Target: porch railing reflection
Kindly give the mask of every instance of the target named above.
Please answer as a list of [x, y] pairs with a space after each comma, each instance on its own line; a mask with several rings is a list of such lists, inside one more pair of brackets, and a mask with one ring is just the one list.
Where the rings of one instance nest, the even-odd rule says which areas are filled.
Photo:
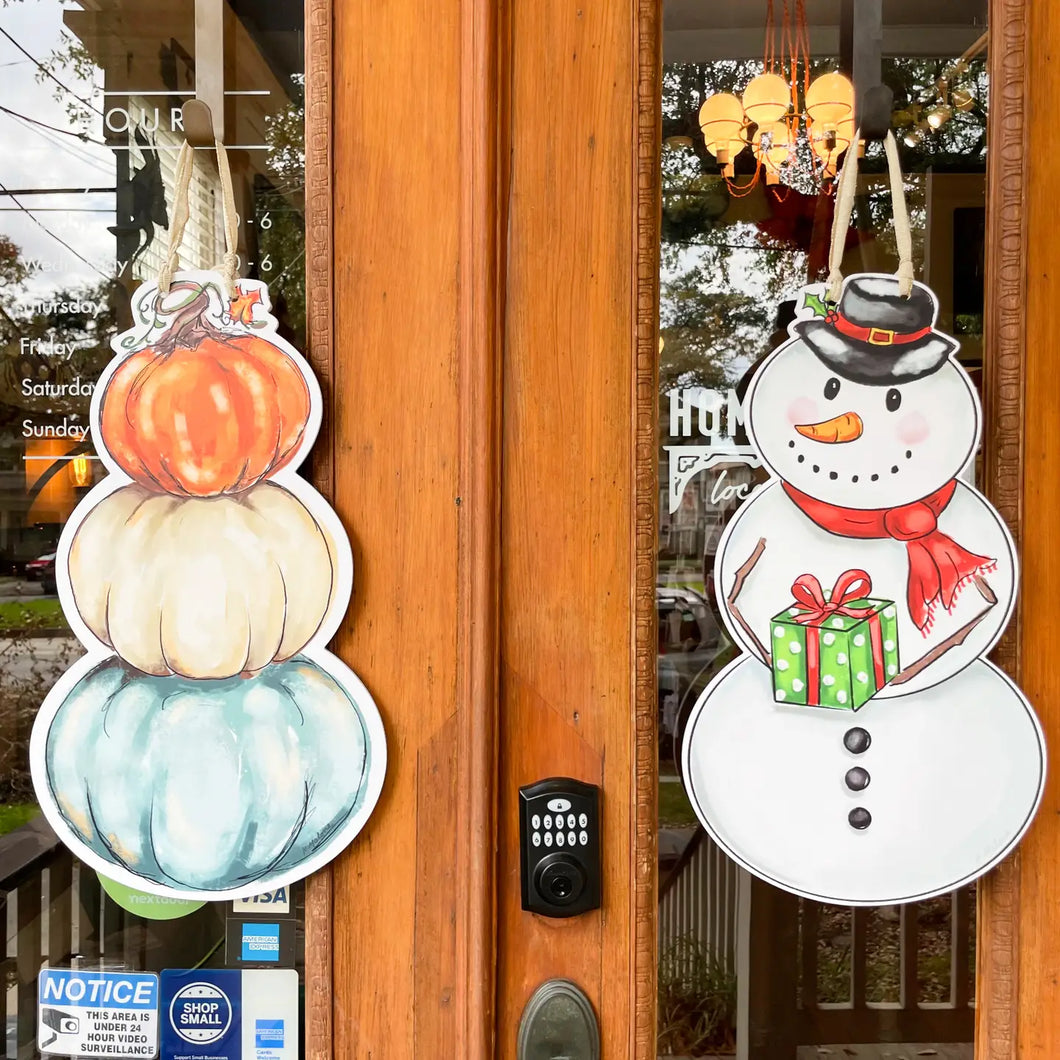
[[660, 883], [659, 955], [670, 975], [680, 974], [681, 954], [710, 954], [721, 970], [739, 976], [739, 1002], [734, 1017], [742, 1055], [751, 1060], [795, 1057], [798, 1047], [869, 1043], [971, 1043], [974, 1035], [974, 956], [975, 888], [973, 884], [940, 898], [899, 907], [855, 908], [825, 905], [791, 896], [740, 871], [700, 828]]
[[37, 978], [41, 967], [52, 965], [89, 969], [160, 970], [168, 957], [168, 966], [191, 966], [216, 952], [223, 941], [223, 915], [209, 904], [193, 916], [177, 921], [147, 921], [119, 907], [102, 888], [96, 872], [74, 858], [60, 842], [43, 817], [39, 816], [0, 838], [0, 900], [3, 904], [7, 930], [4, 968], [6, 1031], [6, 1058], [24, 1060], [39, 1056], [36, 1046]]

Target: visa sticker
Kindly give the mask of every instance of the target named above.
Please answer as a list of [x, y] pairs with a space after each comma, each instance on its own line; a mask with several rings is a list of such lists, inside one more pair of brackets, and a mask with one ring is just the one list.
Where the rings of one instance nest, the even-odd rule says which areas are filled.
[[241, 914], [266, 914], [270, 915], [285, 914], [290, 913], [290, 889], [286, 887], [282, 887], [243, 899], [237, 899], [232, 902], [232, 911]]

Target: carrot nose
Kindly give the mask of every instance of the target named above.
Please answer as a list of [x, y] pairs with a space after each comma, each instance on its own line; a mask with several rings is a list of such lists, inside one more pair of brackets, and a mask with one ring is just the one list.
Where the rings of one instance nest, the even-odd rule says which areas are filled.
[[815, 441], [825, 443], [843, 443], [853, 441], [860, 437], [863, 432], [863, 423], [860, 417], [854, 412], [848, 412], [821, 422], [812, 424], [796, 425], [795, 430], [803, 436]]

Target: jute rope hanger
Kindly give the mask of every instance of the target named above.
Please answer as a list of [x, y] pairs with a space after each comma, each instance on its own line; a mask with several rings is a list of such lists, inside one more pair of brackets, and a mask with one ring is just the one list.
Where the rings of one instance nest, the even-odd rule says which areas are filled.
[[[856, 145], [861, 137], [858, 129], [846, 154], [839, 177], [831, 236], [827, 299], [836, 303], [840, 297], [843, 279], [841, 267], [857, 186], [858, 163]], [[914, 271], [912, 259], [912, 238], [904, 190], [904, 184], [896, 141], [892, 133], [888, 131], [884, 143], [888, 166], [894, 225], [899, 264], [895, 274], [899, 281], [899, 289], [902, 297], [908, 297], [912, 290]]]
[[[176, 166], [174, 200], [169, 235], [168, 251], [158, 274], [158, 288], [163, 295], [169, 292], [174, 271], [180, 268], [179, 252], [186, 226], [190, 218], [189, 190], [194, 168], [194, 148], [186, 138], [181, 147]], [[224, 145], [218, 138], [214, 142], [222, 191], [222, 214], [226, 249], [221, 263], [213, 267], [222, 274], [229, 297], [236, 296], [235, 281], [238, 269], [238, 215], [236, 210], [230, 166]]]

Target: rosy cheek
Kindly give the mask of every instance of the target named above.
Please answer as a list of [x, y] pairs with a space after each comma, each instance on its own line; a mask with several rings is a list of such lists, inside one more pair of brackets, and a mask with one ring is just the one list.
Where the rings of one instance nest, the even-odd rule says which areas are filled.
[[919, 412], [913, 412], [902, 418], [896, 427], [896, 437], [905, 444], [913, 445], [923, 441], [930, 435], [930, 425], [926, 417]]
[[809, 397], [802, 396], [792, 400], [788, 407], [787, 412], [788, 419], [791, 425], [795, 425], [815, 423], [819, 421], [817, 402]]

